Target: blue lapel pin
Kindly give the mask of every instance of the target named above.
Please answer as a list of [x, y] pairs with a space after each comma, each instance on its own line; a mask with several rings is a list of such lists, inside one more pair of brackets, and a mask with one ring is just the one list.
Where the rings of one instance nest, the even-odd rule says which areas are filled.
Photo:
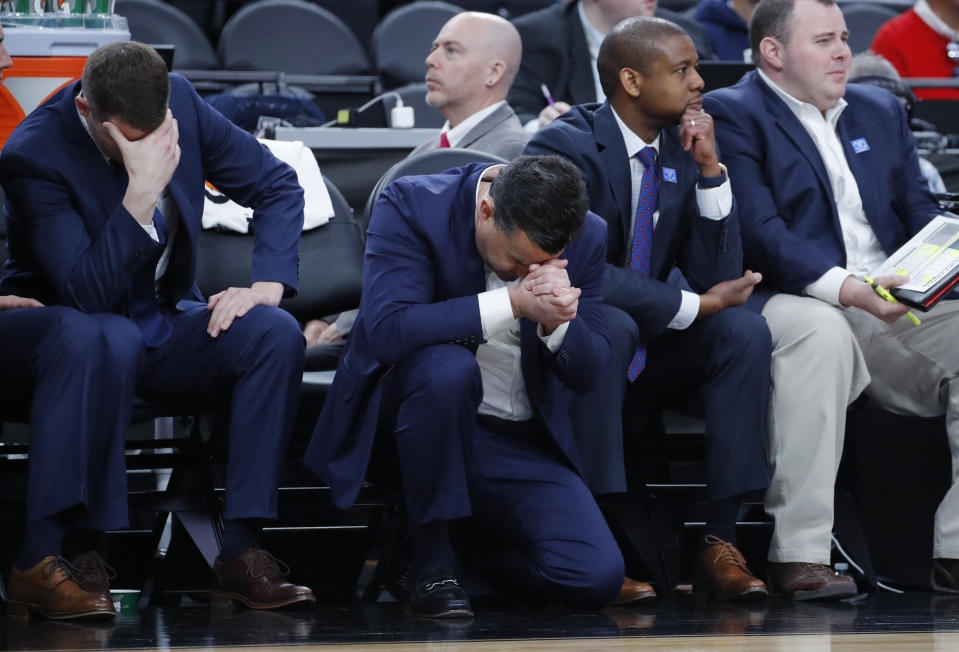
[[663, 180], [672, 183], [677, 183], [677, 174], [675, 169], [667, 167], [663, 167], [662, 170], [663, 176]]
[[856, 154], [862, 153], [871, 150], [865, 138], [859, 138], [849, 142], [853, 150]]

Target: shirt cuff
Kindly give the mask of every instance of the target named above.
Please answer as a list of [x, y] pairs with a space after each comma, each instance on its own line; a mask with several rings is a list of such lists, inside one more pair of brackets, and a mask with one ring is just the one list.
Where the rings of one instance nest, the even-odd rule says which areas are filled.
[[708, 219], [717, 220], [724, 218], [731, 212], [733, 198], [729, 178], [719, 186], [712, 188], [704, 188], [696, 187], [696, 197], [699, 210], [701, 216]]
[[142, 227], [153, 240], [158, 243], [159, 239], [158, 233], [154, 224], [152, 223], [148, 225], [141, 224]]
[[684, 330], [690, 326], [695, 320], [698, 314], [700, 306], [700, 298], [698, 294], [682, 290], [682, 298], [680, 307], [677, 313], [667, 327], [674, 330]]
[[551, 353], [555, 353], [563, 344], [569, 326], [569, 322], [564, 322], [556, 327], [551, 334], [545, 336], [543, 324], [537, 324], [537, 335]]
[[333, 323], [336, 327], [337, 331], [341, 337], [346, 337], [350, 332], [358, 314], [358, 309], [353, 309], [341, 313]]
[[832, 267], [818, 279], [805, 288], [805, 293], [809, 296], [825, 301], [838, 307], [843, 307], [839, 300], [839, 296], [841, 287], [846, 278], [850, 276], [855, 276], [852, 272], [840, 267]]
[[483, 292], [477, 295], [479, 304], [479, 308], [483, 331], [484, 339], [488, 340], [492, 336], [509, 328], [515, 320], [507, 286], [497, 289]]

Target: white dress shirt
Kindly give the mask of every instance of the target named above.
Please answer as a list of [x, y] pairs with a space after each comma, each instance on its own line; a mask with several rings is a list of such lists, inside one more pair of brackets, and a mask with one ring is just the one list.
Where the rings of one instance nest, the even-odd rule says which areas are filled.
[[[659, 136], [651, 143], [647, 143], [630, 129], [613, 109], [613, 113], [623, 137], [629, 159], [631, 176], [631, 205], [632, 215], [629, 234], [631, 239], [635, 229], [636, 212], [645, 165], [636, 157], [637, 153], [646, 147], [652, 147], [659, 155]], [[696, 188], [696, 197], [700, 215], [705, 218], [715, 220], [723, 219], [732, 209], [732, 193], [728, 177], [723, 184], [714, 188]], [[667, 327], [676, 330], [684, 330], [692, 324], [699, 312], [700, 298], [698, 294], [682, 290], [682, 300], [679, 310]], [[655, 230], [659, 217], [658, 207], [653, 216], [653, 242], [655, 243]]]
[[598, 72], [597, 61], [599, 50], [605, 34], [593, 27], [587, 18], [581, 1], [577, 7], [579, 16], [584, 32], [590, 56], [590, 66], [593, 77], [596, 94], [596, 101], [601, 103], [605, 101], [606, 97], [601, 85]]
[[440, 133], [446, 133], [449, 142], [451, 147], [458, 147], [465, 136], [484, 119], [498, 109], [501, 105], [505, 104], [505, 100], [503, 100], [476, 112], [468, 117], [455, 127], [451, 128], [449, 121], [446, 121]]
[[842, 98], [824, 114], [811, 104], [800, 101], [779, 87], [759, 69], [759, 76], [786, 104], [800, 122], [813, 141], [820, 155], [829, 179], [838, 212], [842, 236], [846, 252], [846, 268], [833, 267], [804, 289], [806, 294], [841, 307], [839, 296], [841, 285], [849, 275], [862, 276], [879, 267], [886, 258], [879, 242], [865, 215], [857, 182], [848, 164], [843, 147], [836, 130], [838, 119], [848, 103]]
[[[485, 343], [477, 347], [476, 358], [480, 368], [483, 386], [483, 398], [478, 413], [516, 421], [528, 420], [533, 417], [533, 410], [530, 404], [521, 367], [520, 321], [514, 317], [507, 286], [520, 282], [522, 278], [511, 282], [503, 281], [492, 271], [487, 268], [486, 283], [487, 290], [477, 295]], [[555, 353], [562, 345], [570, 323], [566, 322], [557, 327], [551, 334], [546, 335], [541, 324], [537, 329], [537, 335], [550, 352]], [[476, 196], [478, 201], [479, 187], [477, 183]]]

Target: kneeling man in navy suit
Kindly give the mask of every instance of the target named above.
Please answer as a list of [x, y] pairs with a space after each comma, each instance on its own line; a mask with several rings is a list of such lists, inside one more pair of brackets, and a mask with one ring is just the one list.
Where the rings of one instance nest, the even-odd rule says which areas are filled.
[[490, 562], [496, 577], [522, 596], [598, 608], [616, 599], [625, 570], [621, 554], [580, 473], [581, 463], [562, 390], [588, 391], [610, 352], [600, 308], [606, 237], [605, 223], [587, 210], [585, 187], [576, 167], [557, 157], [524, 156], [507, 165], [474, 164], [435, 175], [403, 178], [388, 186], [375, 204], [368, 235], [362, 300], [358, 317], [305, 460], [331, 486], [336, 505], [346, 508], [356, 500], [375, 443], [394, 447], [410, 527], [413, 571], [408, 585], [413, 614], [438, 617], [471, 615], [470, 600], [455, 574], [448, 522], [470, 516], [494, 538]]

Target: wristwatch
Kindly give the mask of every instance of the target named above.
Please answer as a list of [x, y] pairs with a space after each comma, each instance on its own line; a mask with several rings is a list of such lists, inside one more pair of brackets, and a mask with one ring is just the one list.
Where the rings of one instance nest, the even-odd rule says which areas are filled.
[[698, 183], [699, 188], [714, 188], [720, 186], [728, 180], [728, 172], [726, 166], [720, 162], [719, 165], [722, 171], [721, 174], [713, 176], [704, 176], [701, 174], [697, 174]]

